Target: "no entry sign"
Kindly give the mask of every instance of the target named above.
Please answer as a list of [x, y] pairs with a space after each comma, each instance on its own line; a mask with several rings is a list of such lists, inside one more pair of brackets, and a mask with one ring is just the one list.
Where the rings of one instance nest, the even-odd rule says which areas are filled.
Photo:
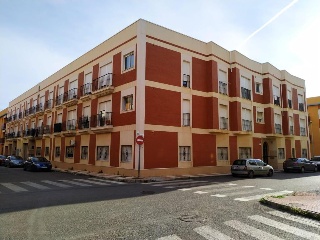
[[136, 137], [136, 142], [138, 145], [142, 145], [144, 142], [144, 137], [141, 135], [140, 135]]

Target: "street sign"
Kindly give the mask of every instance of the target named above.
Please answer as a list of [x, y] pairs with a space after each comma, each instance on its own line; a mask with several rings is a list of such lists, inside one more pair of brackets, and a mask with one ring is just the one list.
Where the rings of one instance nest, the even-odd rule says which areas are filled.
[[142, 145], [144, 142], [144, 137], [141, 135], [140, 135], [136, 137], [136, 142], [138, 145]]

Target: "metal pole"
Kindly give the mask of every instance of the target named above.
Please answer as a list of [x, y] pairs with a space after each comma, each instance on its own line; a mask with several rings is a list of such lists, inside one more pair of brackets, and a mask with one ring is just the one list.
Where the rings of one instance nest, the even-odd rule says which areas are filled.
[[139, 152], [138, 165], [138, 178], [140, 178], [140, 153], [141, 145], [139, 145]]

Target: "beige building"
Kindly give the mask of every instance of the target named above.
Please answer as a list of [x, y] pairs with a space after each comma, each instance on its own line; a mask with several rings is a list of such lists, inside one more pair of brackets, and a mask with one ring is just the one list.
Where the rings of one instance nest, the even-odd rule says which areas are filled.
[[0, 111], [0, 125], [1, 129], [0, 134], [0, 155], [3, 155], [4, 153], [5, 134], [6, 128], [6, 123], [7, 119], [6, 118], [8, 110], [7, 109], [3, 109], [5, 110]]
[[312, 97], [307, 99], [307, 109], [309, 117], [309, 121], [310, 141], [310, 145], [311, 157], [316, 156], [320, 156], [320, 96], [316, 97]]
[[[204, 42], [143, 20], [139, 20], [129, 26], [11, 101], [8, 110], [8, 121], [6, 132], [5, 153], [10, 154], [15, 153], [25, 157], [32, 155], [42, 155], [52, 160], [53, 166], [136, 176], [140, 166], [142, 176], [193, 174], [198, 173], [229, 172], [234, 159], [254, 157], [262, 159], [277, 169], [281, 169], [283, 161], [290, 156], [308, 157], [309, 143], [304, 80], [294, 76], [267, 63], [259, 63], [235, 51], [229, 51], [212, 42]], [[136, 141], [138, 135], [144, 135], [144, 143], [140, 148]]]

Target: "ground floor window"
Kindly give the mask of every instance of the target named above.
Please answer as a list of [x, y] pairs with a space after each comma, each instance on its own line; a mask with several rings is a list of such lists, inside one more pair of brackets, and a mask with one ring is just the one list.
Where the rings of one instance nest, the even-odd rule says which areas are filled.
[[88, 146], [82, 146], [81, 149], [81, 159], [88, 159]]
[[67, 146], [66, 149], [66, 158], [73, 158], [74, 152], [74, 147], [70, 146]]
[[182, 161], [191, 161], [191, 147], [189, 146], [180, 146], [179, 149], [179, 160]]
[[249, 147], [240, 147], [239, 150], [239, 157], [240, 159], [247, 158], [251, 158], [251, 148]]
[[132, 146], [130, 145], [122, 145], [121, 148], [121, 162], [128, 162], [132, 161]]
[[307, 149], [302, 149], [302, 158], [307, 158]]
[[58, 147], [56, 147], [55, 150], [55, 157], [60, 157], [60, 146]]
[[228, 148], [226, 147], [218, 147], [217, 150], [217, 159], [220, 160], [228, 160]]
[[36, 156], [41, 156], [41, 147], [37, 147], [36, 150]]
[[97, 160], [108, 160], [109, 158], [109, 146], [97, 146]]
[[278, 159], [285, 159], [285, 153], [284, 148], [278, 148]]

